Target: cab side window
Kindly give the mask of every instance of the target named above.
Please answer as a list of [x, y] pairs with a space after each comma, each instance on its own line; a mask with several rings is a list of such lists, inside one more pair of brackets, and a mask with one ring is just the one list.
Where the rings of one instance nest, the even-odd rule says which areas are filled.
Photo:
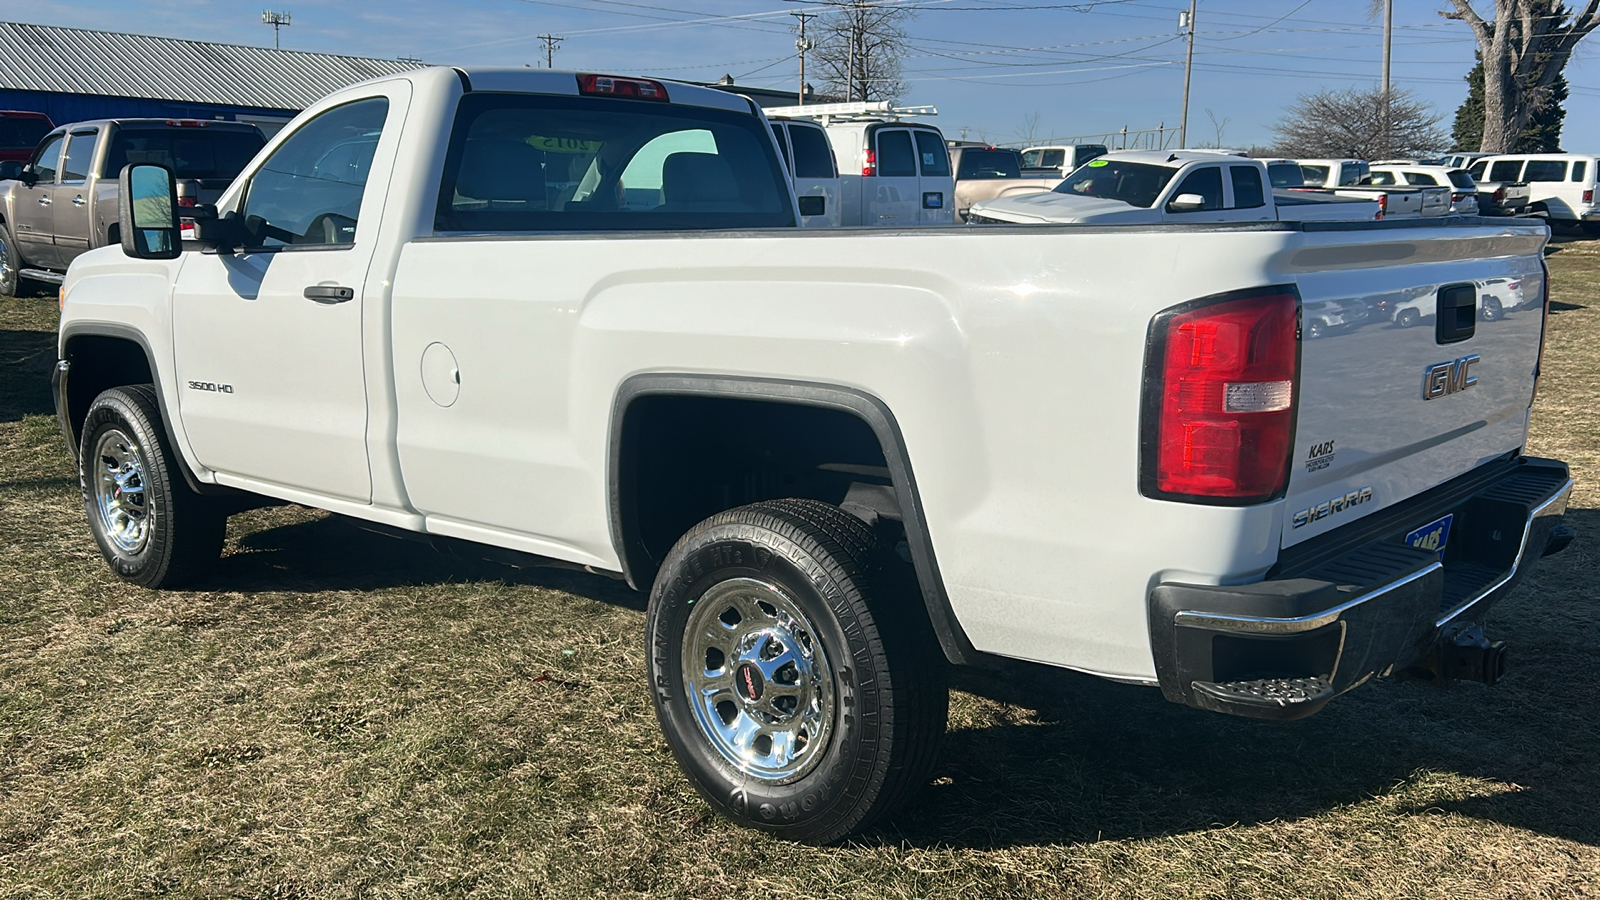
[[1230, 166], [1229, 170], [1233, 187], [1235, 208], [1258, 208], [1265, 206], [1264, 189], [1259, 170], [1252, 166]]
[[61, 183], [66, 184], [81, 184], [87, 179], [96, 143], [96, 131], [84, 131], [71, 133], [61, 165]]
[[65, 136], [61, 134], [52, 137], [38, 149], [29, 165], [29, 169], [35, 174], [40, 183], [55, 183]]
[[241, 214], [262, 247], [349, 245], [355, 241], [361, 200], [389, 106], [386, 98], [368, 98], [337, 107], [314, 117], [283, 142], [252, 176]]
[[1188, 212], [1218, 210], [1223, 208], [1223, 190], [1220, 166], [1207, 166], [1196, 170], [1187, 176], [1172, 195], [1174, 199], [1182, 194], [1197, 194], [1203, 198], [1204, 204], [1197, 210], [1171, 210], [1177, 212]]

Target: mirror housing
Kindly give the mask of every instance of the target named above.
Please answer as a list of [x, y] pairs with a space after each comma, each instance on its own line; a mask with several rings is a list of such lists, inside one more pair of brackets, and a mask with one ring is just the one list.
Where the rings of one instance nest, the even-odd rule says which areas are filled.
[[193, 241], [222, 252], [228, 252], [250, 244], [252, 235], [245, 221], [233, 210], [220, 217], [216, 216], [215, 207], [194, 207], [196, 214], [192, 219]]
[[17, 180], [21, 179], [24, 168], [23, 163], [15, 160], [8, 160], [0, 163], [0, 180]]
[[121, 245], [126, 256], [142, 259], [175, 259], [182, 252], [175, 177], [171, 169], [163, 165], [148, 163], [136, 163], [125, 166], [119, 175], [119, 210]]
[[1205, 204], [1203, 195], [1190, 193], [1176, 195], [1168, 204], [1169, 211], [1181, 212], [1201, 210]]

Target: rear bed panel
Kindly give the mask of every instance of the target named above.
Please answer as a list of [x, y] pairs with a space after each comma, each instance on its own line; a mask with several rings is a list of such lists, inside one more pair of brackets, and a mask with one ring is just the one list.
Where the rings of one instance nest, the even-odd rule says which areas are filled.
[[[1393, 240], [1376, 245], [1353, 234], [1348, 242], [1287, 253], [1287, 278], [1300, 286], [1304, 310], [1365, 307], [1369, 314], [1355, 324], [1322, 329], [1320, 337], [1303, 340], [1295, 448], [1283, 522], [1282, 545], [1287, 548], [1381, 510], [1524, 446], [1542, 323], [1543, 272], [1541, 261], [1544, 230], [1522, 227], [1462, 240], [1442, 230], [1396, 232]], [[1479, 299], [1472, 337], [1452, 343], [1439, 344], [1434, 311], [1440, 287], [1470, 282]], [[1425, 373], [1431, 366], [1471, 359], [1438, 375], [1433, 399], [1424, 399]], [[1396, 310], [1416, 310], [1415, 325], [1402, 327], [1394, 321]]]

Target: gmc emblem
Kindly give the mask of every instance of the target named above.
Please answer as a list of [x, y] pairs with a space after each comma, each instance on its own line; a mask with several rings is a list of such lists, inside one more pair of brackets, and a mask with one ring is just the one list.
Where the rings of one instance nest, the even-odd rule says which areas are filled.
[[1422, 399], [1426, 401], [1465, 390], [1477, 384], [1477, 377], [1470, 374], [1470, 368], [1479, 361], [1479, 356], [1475, 354], [1428, 366], [1425, 370], [1422, 388]]

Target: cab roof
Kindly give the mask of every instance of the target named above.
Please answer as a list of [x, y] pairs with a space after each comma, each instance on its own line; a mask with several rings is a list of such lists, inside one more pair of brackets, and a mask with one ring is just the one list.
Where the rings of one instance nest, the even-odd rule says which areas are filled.
[[[612, 72], [582, 72], [567, 70], [535, 69], [524, 67], [461, 67], [453, 69], [433, 66], [433, 70], [453, 71], [453, 77], [461, 78], [469, 91], [548, 94], [567, 96], [580, 96], [579, 77], [585, 75], [599, 75], [622, 79], [632, 79], [658, 82], [666, 88], [667, 102], [677, 105], [688, 105], [749, 113], [756, 108], [754, 102], [743, 95], [654, 77], [647, 74], [632, 74]], [[412, 75], [430, 71], [425, 69], [401, 74]]]

